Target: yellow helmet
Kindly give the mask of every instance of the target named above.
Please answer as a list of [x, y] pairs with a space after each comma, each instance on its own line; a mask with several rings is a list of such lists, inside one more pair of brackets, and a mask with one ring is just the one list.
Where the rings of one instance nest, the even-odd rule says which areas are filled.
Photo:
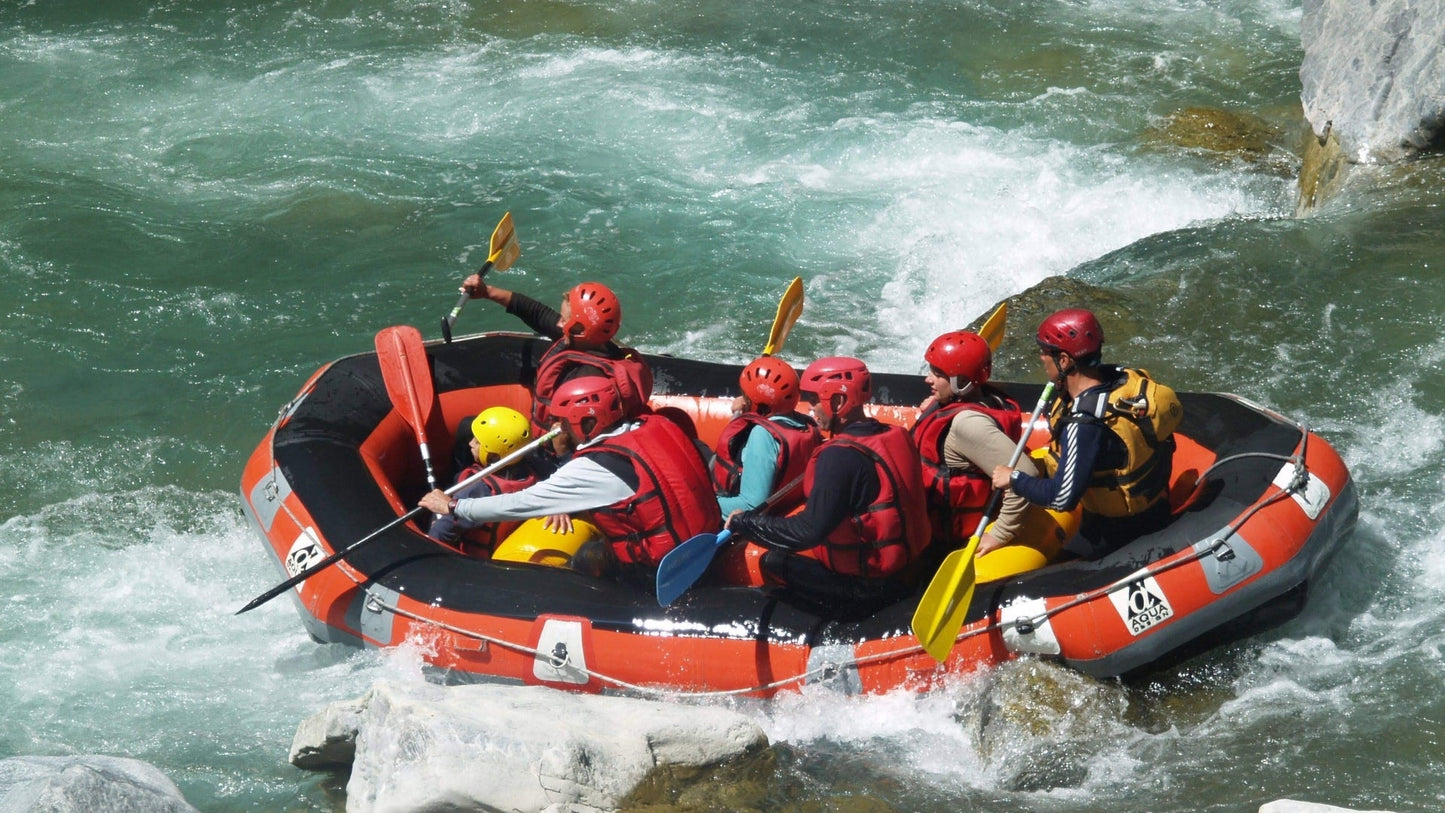
[[545, 518], [534, 518], [525, 521], [497, 547], [492, 556], [493, 560], [539, 564], [555, 567], [565, 566], [583, 544], [601, 536], [600, 530], [586, 520], [572, 519], [572, 533], [555, 533], [545, 528]]
[[471, 425], [471, 431], [483, 454], [478, 457], [485, 463], [485, 454], [503, 456], [521, 447], [531, 440], [531, 425], [529, 419], [517, 411], [506, 407], [492, 407], [483, 411], [474, 418]]

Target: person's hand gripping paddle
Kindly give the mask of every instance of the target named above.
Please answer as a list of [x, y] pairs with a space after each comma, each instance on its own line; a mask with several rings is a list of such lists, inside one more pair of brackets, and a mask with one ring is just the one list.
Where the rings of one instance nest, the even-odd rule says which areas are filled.
[[[510, 212], [506, 212], [491, 236], [488, 260], [476, 271], [479, 277], [484, 277], [491, 270], [505, 271], [520, 255], [520, 246], [517, 239]], [[441, 321], [441, 328], [444, 340], [449, 345], [452, 341], [451, 330], [471, 295], [464, 291], [455, 305]]]

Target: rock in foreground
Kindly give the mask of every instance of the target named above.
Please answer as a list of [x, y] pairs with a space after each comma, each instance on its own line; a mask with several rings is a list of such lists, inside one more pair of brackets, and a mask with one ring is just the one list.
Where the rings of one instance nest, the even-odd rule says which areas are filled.
[[195, 813], [196, 809], [183, 798], [178, 787], [161, 771], [150, 764], [132, 759], [106, 756], [85, 755], [64, 757], [18, 757], [0, 760], [0, 813], [30, 813], [35, 810], [50, 813], [92, 813], [97, 810], [112, 813]]
[[354, 749], [347, 811], [482, 810], [616, 810], [639, 788], [657, 782], [661, 774], [677, 777], [767, 749], [767, 737], [753, 721], [727, 710], [613, 697], [576, 695], [539, 687], [406, 685], [382, 682], [358, 700], [334, 704], [302, 725], [292, 746], [292, 764], [311, 768], [337, 765]]

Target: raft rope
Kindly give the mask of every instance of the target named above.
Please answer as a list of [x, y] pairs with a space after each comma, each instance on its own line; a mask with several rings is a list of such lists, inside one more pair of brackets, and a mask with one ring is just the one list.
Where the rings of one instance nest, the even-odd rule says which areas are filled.
[[[566, 666], [587, 677], [620, 690], [655, 698], [717, 698], [757, 694], [805, 683], [814, 678], [827, 681], [847, 669], [919, 654], [924, 651], [922, 645], [914, 644], [849, 660], [830, 662], [772, 682], [739, 689], [699, 691], [641, 685], [572, 663], [569, 658], [494, 636], [462, 628], [414, 613], [371, 595], [366, 600], [366, 609], [376, 612], [384, 610], [451, 633], [543, 660], [558, 669]], [[1294, 495], [1306, 487], [1310, 476], [1305, 460], [1310, 432], [1304, 424], [1295, 423], [1302, 436], [1295, 455], [1284, 455], [1262, 452], [1245, 452], [1217, 460], [1200, 475], [1186, 503], [1195, 496], [1213, 473], [1225, 465], [1249, 458], [1273, 459], [1294, 465], [1294, 474], [1286, 487], [1251, 506], [1249, 510], [1228, 525], [1225, 534], [1211, 546], [1181, 558], [1150, 566], [1035, 615], [1016, 618], [1005, 622], [995, 622], [958, 634], [954, 643], [976, 636], [1013, 627], [1019, 634], [1031, 634], [1038, 625], [1067, 610], [1095, 600], [1140, 579], [1157, 575], [1213, 555], [1226, 562], [1236, 555], [1227, 542], [1253, 517], [1268, 506]], [[300, 528], [304, 526], [283, 502], [281, 507]], [[364, 589], [364, 584], [349, 573], [350, 568], [341, 568], [347, 577]], [[276, 469], [272, 448], [272, 491]], [[283, 415], [294, 405], [294, 401], [280, 409]]]

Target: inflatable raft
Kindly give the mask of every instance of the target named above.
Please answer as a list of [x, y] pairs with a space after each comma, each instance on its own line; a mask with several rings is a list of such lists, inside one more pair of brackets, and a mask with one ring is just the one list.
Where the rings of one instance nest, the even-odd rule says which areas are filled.
[[[283, 580], [384, 526], [398, 524], [288, 591], [308, 631], [315, 640], [381, 648], [413, 643], [435, 666], [506, 681], [585, 691], [767, 694], [825, 681], [851, 693], [929, 688], [952, 676], [1023, 655], [1051, 658], [1096, 677], [1120, 676], [1161, 667], [1284, 621], [1299, 612], [1315, 578], [1354, 526], [1358, 509], [1355, 489], [1340, 456], [1323, 439], [1288, 419], [1230, 394], [1184, 393], [1171, 496], [1176, 518], [1172, 525], [1096, 560], [1059, 563], [977, 587], [956, 642], [942, 664], [924, 652], [909, 627], [927, 578], [908, 599], [866, 617], [833, 617], [790, 603], [766, 589], [702, 582], [665, 609], [643, 590], [556, 567], [472, 558], [433, 541], [410, 522], [398, 523], [428, 488], [412, 427], [392, 405], [375, 354], [359, 354], [322, 366], [284, 408], [245, 466], [240, 489], [246, 513]], [[527, 409], [528, 383], [547, 342], [532, 336], [491, 332], [425, 347], [437, 395], [426, 425], [434, 448], [446, 448], [460, 419], [493, 404]], [[680, 407], [693, 418], [702, 441], [711, 443], [726, 422], [740, 371], [737, 366], [650, 356], [657, 384], [653, 405]], [[909, 426], [926, 391], [920, 376], [875, 375], [878, 417]], [[1002, 385], [1021, 404], [1037, 401], [1040, 386]], [[450, 483], [448, 455], [434, 455], [439, 480]], [[1035, 426], [1031, 446], [1047, 443], [1046, 427]]]

